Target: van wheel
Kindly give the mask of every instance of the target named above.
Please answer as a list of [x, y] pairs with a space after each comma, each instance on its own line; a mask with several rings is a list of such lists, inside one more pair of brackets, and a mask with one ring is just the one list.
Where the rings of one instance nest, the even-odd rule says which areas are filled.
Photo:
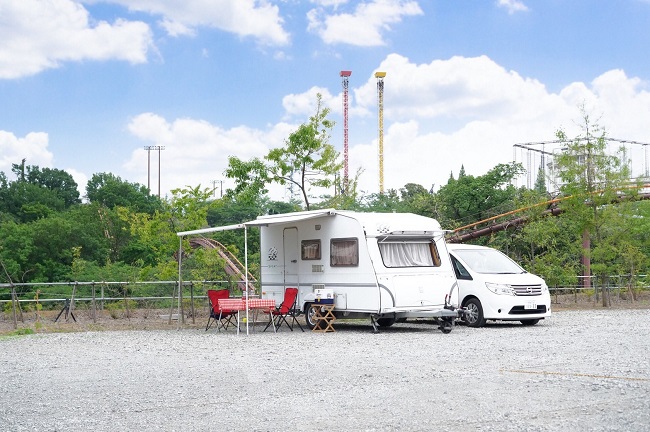
[[467, 301], [464, 306], [466, 307], [467, 311], [465, 315], [464, 320], [469, 327], [483, 327], [486, 321], [484, 317], [481, 303], [478, 299], [472, 298]]
[[532, 326], [538, 323], [539, 321], [539, 319], [528, 319], [526, 320], [522, 320], [520, 321], [523, 325], [528, 326]]
[[381, 327], [389, 327], [393, 325], [396, 321], [395, 318], [381, 318], [377, 319], [377, 324]]
[[311, 330], [313, 330], [317, 323], [315, 319], [314, 318], [314, 310], [311, 303], [306, 303], [305, 306], [304, 312], [305, 316], [305, 320], [307, 327]]

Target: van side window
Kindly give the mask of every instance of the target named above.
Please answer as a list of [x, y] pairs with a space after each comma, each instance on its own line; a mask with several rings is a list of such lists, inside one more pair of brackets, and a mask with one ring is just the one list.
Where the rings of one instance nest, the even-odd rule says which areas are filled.
[[330, 265], [334, 267], [347, 266], [347, 267], [354, 266], [358, 266], [359, 262], [359, 255], [358, 238], [344, 238], [342, 239], [331, 239], [330, 246]]
[[450, 256], [452, 261], [453, 267], [456, 274], [457, 279], [468, 280], [473, 280], [473, 279], [469, 273], [465, 268], [455, 257], [451, 256]]
[[318, 239], [314, 240], [301, 240], [301, 260], [321, 260], [321, 241]]
[[430, 241], [384, 241], [378, 243], [379, 248], [384, 265], [389, 268], [400, 267], [439, 267], [441, 263], [440, 257], [435, 243]]

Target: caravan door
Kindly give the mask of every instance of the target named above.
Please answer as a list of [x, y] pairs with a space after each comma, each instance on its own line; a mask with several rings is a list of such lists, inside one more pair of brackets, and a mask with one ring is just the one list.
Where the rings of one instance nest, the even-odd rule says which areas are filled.
[[283, 229], [284, 267], [284, 288], [291, 287], [299, 288], [298, 266], [299, 254], [298, 229], [295, 227], [291, 227]]

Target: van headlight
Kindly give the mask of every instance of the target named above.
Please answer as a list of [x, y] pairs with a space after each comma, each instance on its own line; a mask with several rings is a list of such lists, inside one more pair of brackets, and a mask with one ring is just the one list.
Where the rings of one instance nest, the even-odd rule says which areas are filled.
[[515, 295], [515, 291], [508, 285], [504, 284], [499, 284], [486, 282], [485, 284], [488, 289], [489, 290], [494, 293], [498, 295], [510, 295], [514, 296]]
[[549, 290], [547, 284], [544, 282], [541, 284], [542, 292], [548, 292]]

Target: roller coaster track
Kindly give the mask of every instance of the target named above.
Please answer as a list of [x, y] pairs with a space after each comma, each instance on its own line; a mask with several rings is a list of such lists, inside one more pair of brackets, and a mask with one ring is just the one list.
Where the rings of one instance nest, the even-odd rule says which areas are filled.
[[[224, 246], [218, 241], [204, 237], [194, 237], [189, 240], [192, 248], [202, 247], [208, 249], [215, 249], [220, 257], [225, 261], [224, 268], [227, 274], [237, 278], [238, 287], [243, 291], [246, 283], [245, 270], [244, 265]], [[248, 276], [248, 280], [249, 292], [255, 292], [255, 285], [256, 279], [249, 271]]]
[[[572, 198], [572, 196], [568, 196], [550, 200], [529, 206], [524, 207], [485, 219], [455, 229], [446, 240], [449, 243], [463, 243], [470, 240], [523, 225], [531, 221], [531, 217], [527, 216], [520, 216], [504, 221], [497, 221], [497, 220], [539, 207], [546, 207], [546, 210], [535, 216], [557, 216], [565, 211], [557, 206], [559, 202]], [[650, 189], [650, 184], [623, 187], [618, 190], [635, 190]], [[634, 200], [646, 200], [650, 199], [650, 193], [644, 192], [634, 196]], [[475, 227], [486, 223], [490, 224], [480, 228]], [[594, 194], [599, 193], [603, 191], [596, 191]]]

